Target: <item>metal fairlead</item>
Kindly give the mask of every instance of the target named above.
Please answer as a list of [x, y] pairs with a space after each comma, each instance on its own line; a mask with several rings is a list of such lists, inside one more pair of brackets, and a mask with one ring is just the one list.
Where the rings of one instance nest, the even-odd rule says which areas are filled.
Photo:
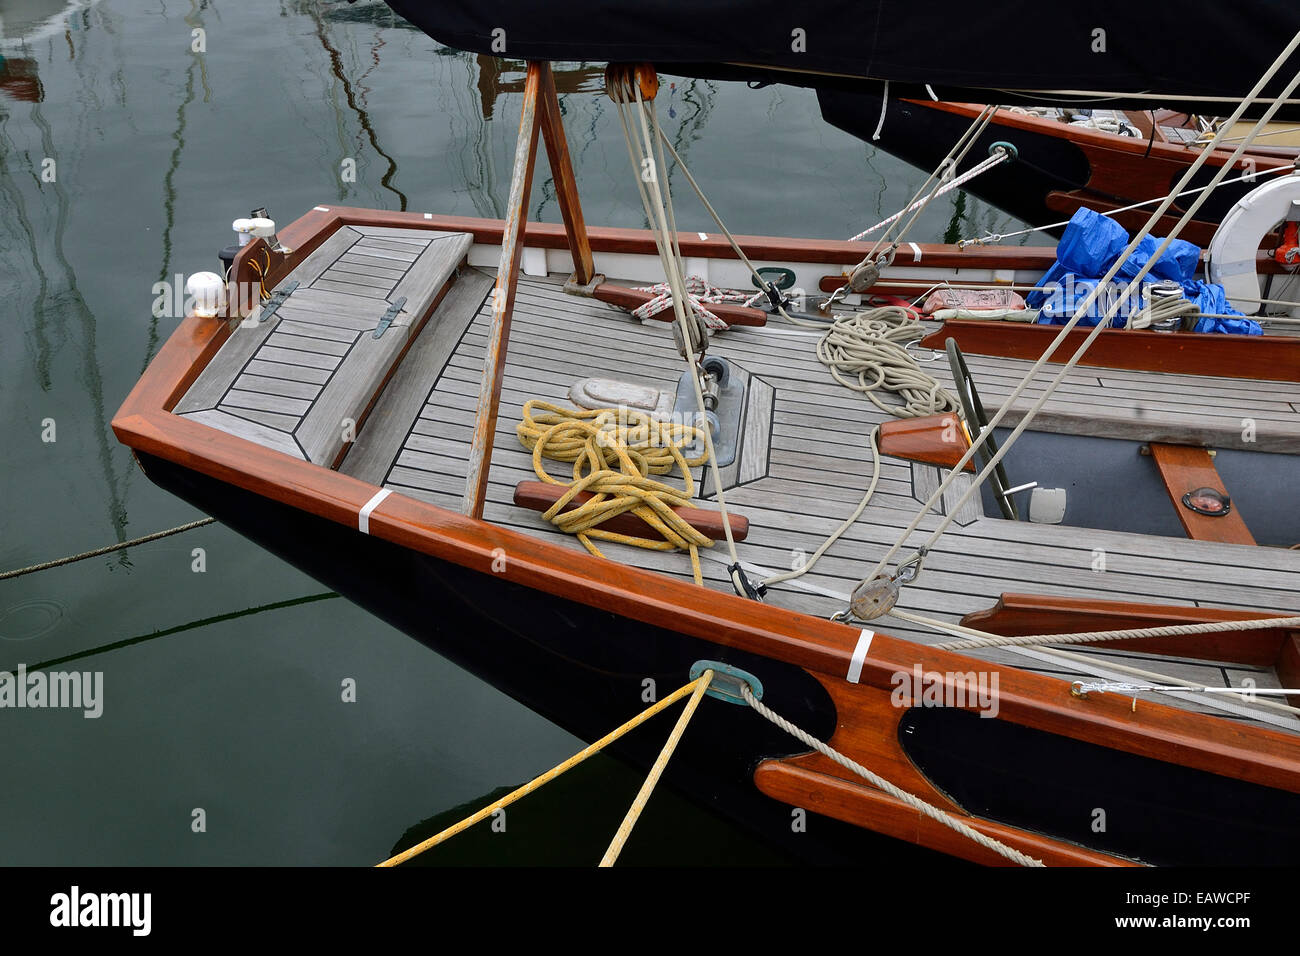
[[690, 670], [690, 679], [694, 681], [699, 679], [707, 669], [714, 672], [706, 696], [712, 697], [734, 704], [746, 704], [741, 688], [747, 685], [754, 699], [761, 700], [764, 692], [762, 683], [758, 678], [748, 672], [721, 662], [706, 660], [701, 660], [694, 663]]
[[1006, 141], [997, 141], [990, 146], [988, 152], [990, 156], [996, 155], [1000, 152], [1006, 154], [1008, 158], [1013, 161], [1018, 159], [1018, 148], [1013, 144]]

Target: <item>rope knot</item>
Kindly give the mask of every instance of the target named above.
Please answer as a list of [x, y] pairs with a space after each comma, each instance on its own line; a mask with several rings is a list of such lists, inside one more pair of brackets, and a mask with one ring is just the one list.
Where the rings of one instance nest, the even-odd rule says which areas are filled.
[[[726, 302], [745, 302], [748, 297], [745, 293], [733, 292], [711, 285], [699, 276], [693, 275], [686, 278], [685, 285], [689, 308], [703, 317], [709, 329], [715, 331], [725, 330], [729, 328], [728, 324], [706, 308], [706, 304], [718, 304]], [[656, 297], [631, 311], [633, 316], [645, 320], [673, 307], [674, 301], [669, 283], [665, 282], [637, 288], [637, 291], [654, 292]]]

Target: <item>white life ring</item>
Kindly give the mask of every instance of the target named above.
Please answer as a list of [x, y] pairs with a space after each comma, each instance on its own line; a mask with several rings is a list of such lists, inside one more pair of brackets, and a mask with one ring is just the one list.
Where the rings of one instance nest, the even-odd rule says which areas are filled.
[[[1296, 202], [1300, 202], [1300, 173], [1272, 179], [1248, 193], [1226, 215], [1210, 243], [1207, 273], [1210, 282], [1223, 285], [1230, 305], [1249, 316], [1260, 311], [1259, 302], [1250, 300], [1260, 298], [1262, 286], [1256, 268], [1256, 255], [1265, 236], [1290, 215]], [[1272, 298], [1295, 298], [1284, 295], [1273, 294]], [[1296, 285], [1295, 280], [1285, 280], [1288, 287]]]

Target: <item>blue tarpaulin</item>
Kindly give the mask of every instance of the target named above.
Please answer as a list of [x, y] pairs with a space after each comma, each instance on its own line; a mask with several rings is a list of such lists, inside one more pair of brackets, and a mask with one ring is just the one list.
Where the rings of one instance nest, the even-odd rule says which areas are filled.
[[[1127, 231], [1114, 220], [1083, 207], [1073, 215], [1057, 247], [1057, 261], [1037, 283], [1039, 288], [1025, 297], [1028, 307], [1040, 309], [1039, 324], [1066, 324], [1121, 255], [1131, 239]], [[1223, 287], [1194, 279], [1201, 251], [1193, 244], [1176, 238], [1154, 264], [1144, 281], [1166, 280], [1180, 283], [1185, 298], [1195, 302], [1203, 315], [1198, 321], [1193, 331], [1261, 335], [1261, 327], [1228, 304]], [[1122, 294], [1124, 288], [1151, 258], [1163, 240], [1148, 235], [1122, 264], [1110, 289], [1103, 290], [1079, 323], [1094, 327]], [[1122, 303], [1111, 322], [1113, 327], [1123, 328], [1130, 314], [1146, 306], [1146, 296], [1139, 290]], [[1237, 316], [1241, 318], [1214, 318], [1209, 316]]]

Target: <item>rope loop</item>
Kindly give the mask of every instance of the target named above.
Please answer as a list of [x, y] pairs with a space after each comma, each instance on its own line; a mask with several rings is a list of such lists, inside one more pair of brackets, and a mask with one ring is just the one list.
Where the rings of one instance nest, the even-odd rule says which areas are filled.
[[[545, 483], [569, 486], [566, 491], [542, 516], [559, 530], [574, 535], [593, 555], [604, 557], [591, 539], [605, 540], [652, 550], [689, 552], [696, 584], [703, 584], [697, 548], [712, 546], [713, 541], [672, 510], [690, 504], [695, 488], [690, 469], [706, 462], [707, 453], [688, 458], [684, 450], [703, 439], [704, 428], [659, 419], [637, 409], [625, 407], [590, 410], [568, 409], [534, 398], [525, 403], [516, 432], [523, 446], [531, 451], [535, 474]], [[643, 520], [659, 537], [634, 536], [605, 530], [599, 526], [612, 518], [630, 512]], [[543, 462], [547, 459], [573, 463], [570, 479], [565, 482], [549, 474]], [[678, 469], [686, 486], [683, 490], [650, 477], [670, 473]], [[593, 497], [568, 511], [564, 510], [585, 491]]]
[[[885, 306], [837, 319], [818, 342], [816, 355], [839, 383], [866, 396], [881, 410], [900, 418], [917, 417], [958, 410], [960, 406], [954, 396], [942, 387], [938, 380], [922, 371], [908, 347], [921, 337], [923, 330], [904, 308], [896, 306]], [[881, 390], [896, 393], [903, 401], [902, 405], [886, 405], [875, 394]]]

